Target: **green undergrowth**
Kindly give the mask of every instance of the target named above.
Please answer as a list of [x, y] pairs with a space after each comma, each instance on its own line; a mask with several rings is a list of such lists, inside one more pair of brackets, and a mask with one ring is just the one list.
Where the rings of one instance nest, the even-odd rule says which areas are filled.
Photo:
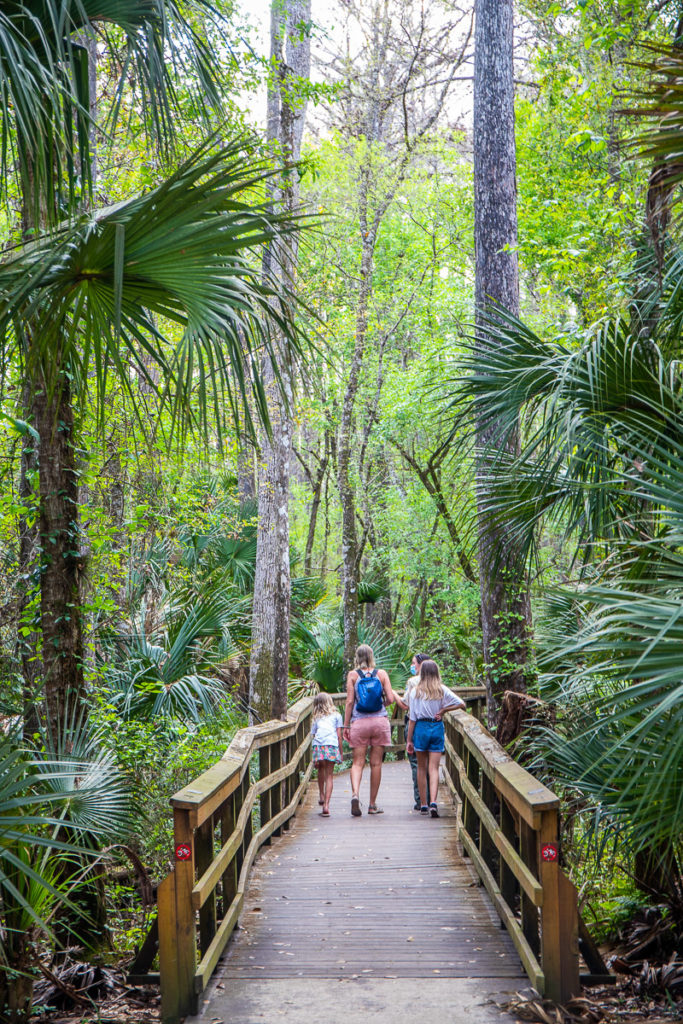
[[622, 844], [612, 844], [603, 848], [595, 846], [594, 837], [580, 824], [575, 824], [569, 835], [565, 837], [564, 852], [571, 877], [577, 888], [580, 911], [591, 934], [597, 943], [604, 945], [617, 941], [620, 930], [641, 910], [651, 905], [652, 901], [638, 888], [633, 880], [629, 856]]
[[227, 704], [198, 726], [171, 719], [139, 720], [121, 720], [110, 708], [99, 708], [98, 717], [110, 727], [110, 741], [121, 767], [126, 771], [131, 782], [136, 811], [135, 832], [130, 841], [152, 877], [160, 881], [172, 866], [173, 837], [172, 816], [169, 800], [173, 794], [205, 771], [222, 756], [236, 732], [247, 724], [246, 717], [236, 711], [232, 704]]

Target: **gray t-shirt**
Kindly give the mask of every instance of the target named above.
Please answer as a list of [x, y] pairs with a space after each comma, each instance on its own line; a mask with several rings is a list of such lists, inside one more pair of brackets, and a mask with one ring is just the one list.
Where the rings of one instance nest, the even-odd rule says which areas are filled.
[[461, 708], [465, 708], [465, 703], [454, 693], [442, 684], [443, 688], [443, 694], [441, 698], [430, 700], [417, 696], [414, 689], [410, 695], [410, 704], [409, 717], [411, 721], [416, 721], [422, 719], [434, 719], [444, 708], [456, 705]]

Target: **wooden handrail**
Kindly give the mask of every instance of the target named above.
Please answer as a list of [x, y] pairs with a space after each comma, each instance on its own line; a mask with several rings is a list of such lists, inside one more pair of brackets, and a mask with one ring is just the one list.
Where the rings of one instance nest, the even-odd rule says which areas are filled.
[[445, 769], [447, 783], [460, 811], [459, 837], [465, 854], [469, 856], [518, 952], [533, 986], [542, 994], [560, 1003], [580, 993], [577, 896], [575, 887], [562, 870], [559, 858], [559, 798], [507, 754], [481, 722], [461, 710], [445, 715], [446, 745]]
[[[170, 798], [174, 816], [175, 868], [158, 887], [158, 925], [162, 1020], [170, 1023], [197, 1011], [198, 997], [203, 992], [230, 937], [241, 911], [251, 868], [260, 847], [287, 828], [305, 792], [311, 774], [310, 733], [313, 699], [305, 696], [288, 710], [286, 721], [273, 721], [238, 731], [221, 760]], [[259, 754], [259, 778], [252, 781], [253, 758]]]
[[[239, 730], [220, 761], [171, 797], [174, 821], [175, 867], [158, 887], [158, 933], [162, 1020], [171, 1023], [194, 1011], [239, 918], [252, 865], [260, 848], [289, 827], [311, 776], [310, 733], [313, 699], [305, 696], [289, 709], [286, 721], [274, 721]], [[474, 713], [452, 712], [446, 716], [446, 781], [462, 812], [459, 836], [517, 949], [532, 982], [539, 991], [561, 1002], [578, 991], [578, 921], [575, 890], [556, 860], [543, 860], [542, 848], [558, 849], [559, 799], [508, 756], [480, 722], [486, 704], [484, 687], [457, 690]], [[391, 718], [393, 749], [399, 758], [404, 755], [403, 729], [404, 713]], [[344, 703], [345, 693], [331, 695], [336, 704]]]

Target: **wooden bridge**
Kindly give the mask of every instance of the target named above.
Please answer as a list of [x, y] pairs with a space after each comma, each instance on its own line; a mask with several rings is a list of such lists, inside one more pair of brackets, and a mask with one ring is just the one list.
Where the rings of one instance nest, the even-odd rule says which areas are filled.
[[[303, 698], [289, 710], [286, 722], [274, 721], [239, 731], [221, 760], [173, 797], [175, 868], [159, 886], [157, 926], [140, 953], [131, 976], [141, 981], [158, 947], [163, 1021], [174, 1022], [196, 1011], [220, 961], [220, 1020], [231, 1023], [230, 992], [244, 992], [244, 984], [287, 978], [439, 977], [521, 979], [523, 970], [536, 991], [561, 1003], [579, 991], [579, 920], [575, 888], [561, 868], [558, 798], [504, 752], [480, 722], [484, 690], [460, 690], [470, 708], [446, 715], [445, 798], [452, 797], [452, 807], [437, 821], [412, 813], [412, 789], [407, 764], [385, 763], [380, 794], [386, 813], [378, 817], [350, 818], [348, 785], [338, 776], [329, 820], [317, 816], [317, 786], [311, 786], [310, 733], [312, 698]], [[253, 898], [249, 903], [250, 873], [260, 847], [273, 843], [255, 874]], [[584, 959], [597, 971], [589, 936], [582, 930]], [[303, 800], [296, 828], [286, 839], [273, 840], [287, 832]], [[401, 758], [405, 747], [397, 734], [393, 748]], [[228, 943], [242, 913], [243, 929]], [[396, 735], [403, 718], [391, 720]], [[272, 1019], [251, 1013], [244, 1020]]]

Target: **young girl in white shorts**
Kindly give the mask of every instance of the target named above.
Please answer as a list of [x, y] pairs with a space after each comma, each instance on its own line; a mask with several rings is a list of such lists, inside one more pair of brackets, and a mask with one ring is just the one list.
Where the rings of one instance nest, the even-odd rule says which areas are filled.
[[342, 762], [342, 732], [343, 720], [329, 694], [321, 693], [315, 696], [313, 704], [312, 743], [313, 764], [318, 768], [319, 803], [322, 807], [322, 816], [330, 816], [329, 806], [333, 788], [333, 780], [334, 764]]

